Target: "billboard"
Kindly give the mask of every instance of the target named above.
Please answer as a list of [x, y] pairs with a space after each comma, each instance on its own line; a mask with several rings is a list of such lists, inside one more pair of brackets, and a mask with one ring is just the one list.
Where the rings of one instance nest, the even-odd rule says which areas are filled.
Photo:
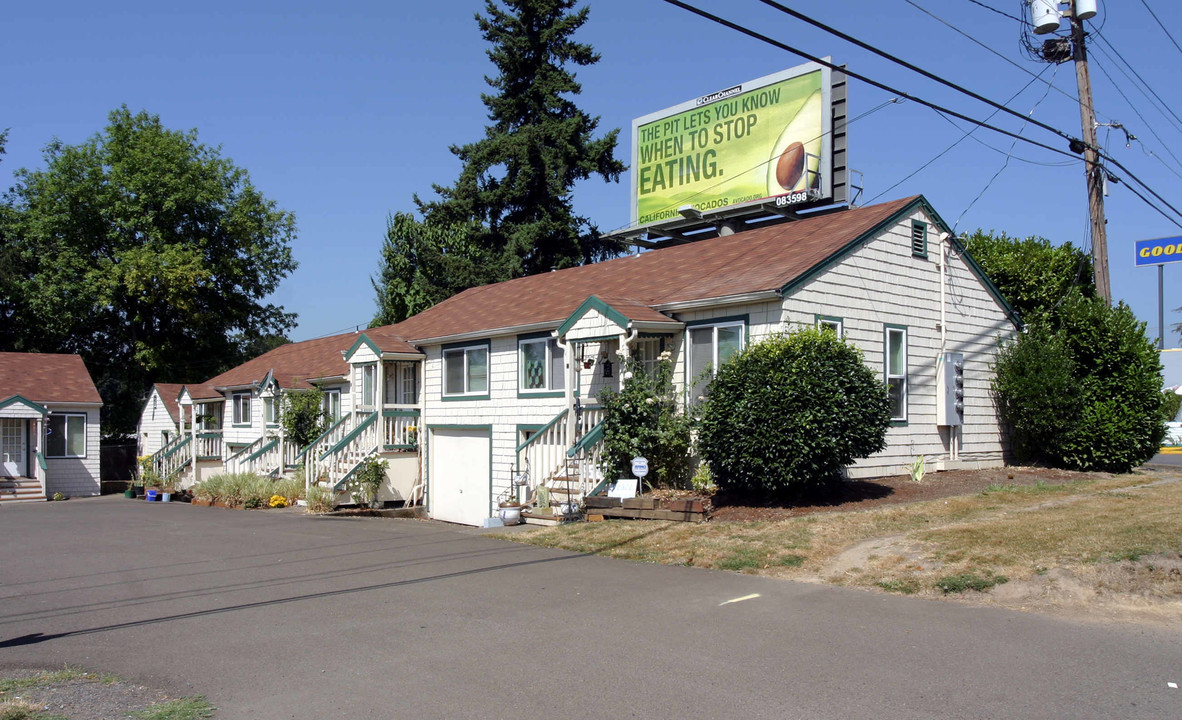
[[1135, 267], [1163, 264], [1173, 262], [1182, 262], [1182, 237], [1170, 237], [1151, 240], [1135, 241]]
[[688, 205], [703, 213], [759, 204], [773, 200], [782, 207], [821, 200], [832, 197], [832, 92], [830, 69], [814, 62], [712, 93], [632, 121], [631, 226], [640, 227], [681, 219], [679, 208]]

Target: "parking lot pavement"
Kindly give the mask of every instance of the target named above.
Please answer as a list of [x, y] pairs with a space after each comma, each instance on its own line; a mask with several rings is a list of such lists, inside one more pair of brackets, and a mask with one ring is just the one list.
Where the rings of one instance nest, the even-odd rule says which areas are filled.
[[1182, 684], [1182, 631], [1167, 627], [1089, 625], [1024, 614], [718, 572], [619, 561], [518, 545], [432, 521], [308, 517], [293, 511], [229, 511], [108, 498], [0, 507], [4, 541], [0, 570], [0, 667], [74, 665], [113, 673], [181, 695], [204, 694], [221, 709], [220, 718], [471, 718], [590, 717], [697, 718], [1182, 717], [1182, 693], [1166, 683]]

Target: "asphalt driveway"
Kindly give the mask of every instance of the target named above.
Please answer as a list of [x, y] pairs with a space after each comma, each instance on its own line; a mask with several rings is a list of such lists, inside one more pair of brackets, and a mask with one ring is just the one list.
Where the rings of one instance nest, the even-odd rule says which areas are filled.
[[114, 673], [179, 694], [204, 694], [221, 709], [220, 718], [871, 718], [1182, 718], [1182, 679], [1182, 629], [1157, 626], [1102, 626], [1003, 611], [700, 570], [631, 563], [512, 544], [440, 523], [409, 520], [314, 518], [291, 512], [221, 510], [130, 501], [120, 497], [0, 507], [0, 667], [73, 665]]

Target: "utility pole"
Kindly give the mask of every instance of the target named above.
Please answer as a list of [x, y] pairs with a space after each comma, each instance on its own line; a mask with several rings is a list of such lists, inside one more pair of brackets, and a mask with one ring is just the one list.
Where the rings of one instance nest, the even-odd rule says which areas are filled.
[[1076, 0], [1071, 0], [1070, 18], [1072, 45], [1080, 103], [1080, 109], [1083, 137], [1085, 143], [1084, 154], [1091, 230], [1092, 248], [1096, 292], [1109, 306], [1112, 302], [1109, 278], [1105, 217], [1103, 199], [1104, 172], [1099, 163], [1096, 127], [1087, 59], [1083, 21], [1079, 16]]
[[[1028, 44], [1028, 51], [1045, 61], [1059, 63], [1072, 59], [1075, 63], [1083, 138], [1083, 143], [1072, 140], [1071, 149], [1075, 152], [1082, 151], [1085, 163], [1095, 284], [1097, 294], [1111, 306], [1111, 291], [1109, 277], [1103, 196], [1105, 173], [1099, 162], [1096, 126], [1086, 51], [1083, 21], [1097, 15], [1097, 0], [1028, 0], [1035, 36], [1058, 32], [1062, 16], [1068, 17], [1071, 29], [1070, 54], [1065, 39], [1057, 38], [1047, 40], [1040, 49]], [[1058, 5], [1068, 5], [1067, 13], [1058, 10]]]

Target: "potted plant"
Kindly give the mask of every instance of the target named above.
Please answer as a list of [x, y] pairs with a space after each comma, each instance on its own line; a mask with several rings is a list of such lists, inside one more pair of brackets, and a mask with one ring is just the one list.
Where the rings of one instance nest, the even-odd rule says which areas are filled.
[[521, 523], [521, 514], [524, 504], [511, 499], [499, 503], [499, 516], [504, 525], [516, 525]]

